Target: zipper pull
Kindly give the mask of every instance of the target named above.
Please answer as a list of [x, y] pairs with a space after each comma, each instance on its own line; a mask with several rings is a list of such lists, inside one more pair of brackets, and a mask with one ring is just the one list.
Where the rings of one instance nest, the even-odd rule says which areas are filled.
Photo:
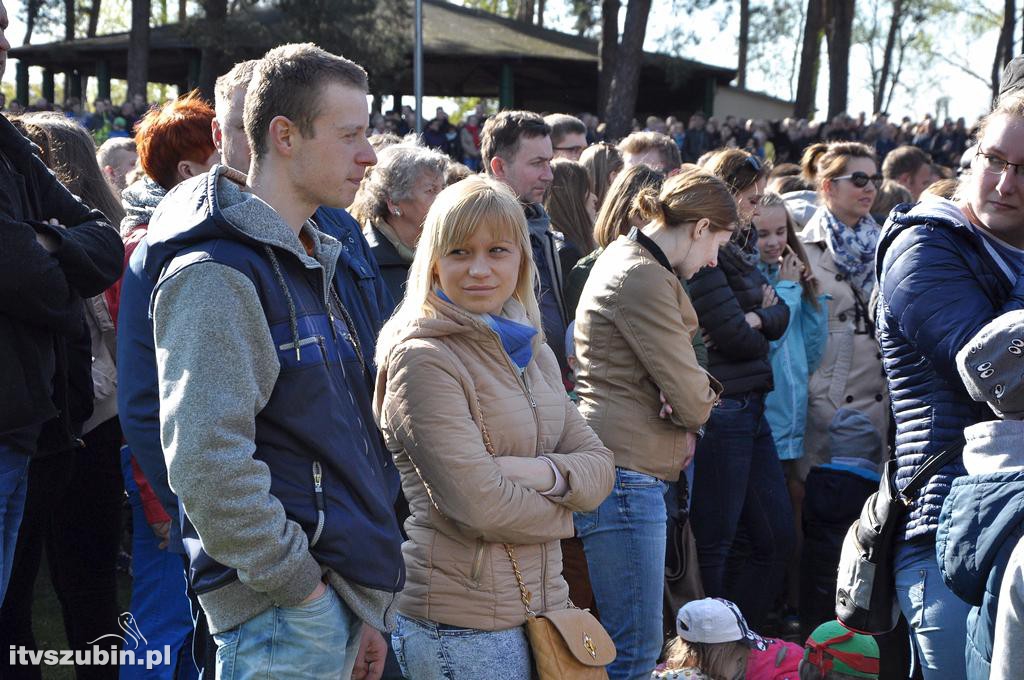
[[313, 470], [313, 477], [316, 506], [319, 512], [324, 510], [324, 505], [322, 479], [322, 469], [321, 465], [318, 461], [314, 461], [312, 466]]

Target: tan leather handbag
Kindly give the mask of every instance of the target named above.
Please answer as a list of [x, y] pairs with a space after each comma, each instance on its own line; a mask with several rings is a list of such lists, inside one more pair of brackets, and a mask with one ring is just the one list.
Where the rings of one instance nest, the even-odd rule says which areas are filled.
[[614, 644], [605, 629], [589, 611], [577, 608], [569, 601], [569, 608], [538, 614], [530, 607], [531, 595], [524, 582], [511, 544], [504, 544], [519, 587], [521, 599], [527, 611], [526, 631], [530, 644], [538, 680], [607, 680], [608, 676], [604, 667], [615, 659], [616, 655]]

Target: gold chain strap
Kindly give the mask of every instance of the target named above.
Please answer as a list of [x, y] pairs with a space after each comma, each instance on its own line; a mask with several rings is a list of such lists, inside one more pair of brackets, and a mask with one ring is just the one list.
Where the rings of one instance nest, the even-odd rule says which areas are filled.
[[[532, 595], [526, 586], [519, 566], [514, 554], [514, 549], [512, 545], [504, 542], [503, 546], [511, 564], [517, 583], [520, 593], [521, 600], [529, 617], [535, 617], [536, 613], [532, 609], [530, 605]], [[486, 450], [491, 457], [495, 457], [495, 450], [487, 429], [483, 419], [482, 409], [477, 399], [477, 407], [479, 414], [479, 425]]]

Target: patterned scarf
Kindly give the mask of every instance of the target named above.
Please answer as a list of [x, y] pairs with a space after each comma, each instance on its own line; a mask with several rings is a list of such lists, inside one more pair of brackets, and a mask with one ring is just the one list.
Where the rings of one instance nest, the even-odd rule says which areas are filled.
[[869, 214], [864, 217], [852, 228], [839, 221], [829, 209], [821, 209], [828, 236], [827, 246], [840, 272], [846, 275], [852, 283], [869, 296], [875, 284], [874, 261], [881, 228]]

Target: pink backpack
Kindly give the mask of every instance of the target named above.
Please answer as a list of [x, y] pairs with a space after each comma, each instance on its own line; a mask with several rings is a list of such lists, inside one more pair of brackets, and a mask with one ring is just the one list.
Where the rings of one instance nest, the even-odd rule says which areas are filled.
[[745, 680], [799, 680], [799, 664], [803, 657], [804, 648], [799, 645], [775, 639], [768, 639], [769, 645], [768, 649], [764, 651], [753, 649], [749, 652]]

